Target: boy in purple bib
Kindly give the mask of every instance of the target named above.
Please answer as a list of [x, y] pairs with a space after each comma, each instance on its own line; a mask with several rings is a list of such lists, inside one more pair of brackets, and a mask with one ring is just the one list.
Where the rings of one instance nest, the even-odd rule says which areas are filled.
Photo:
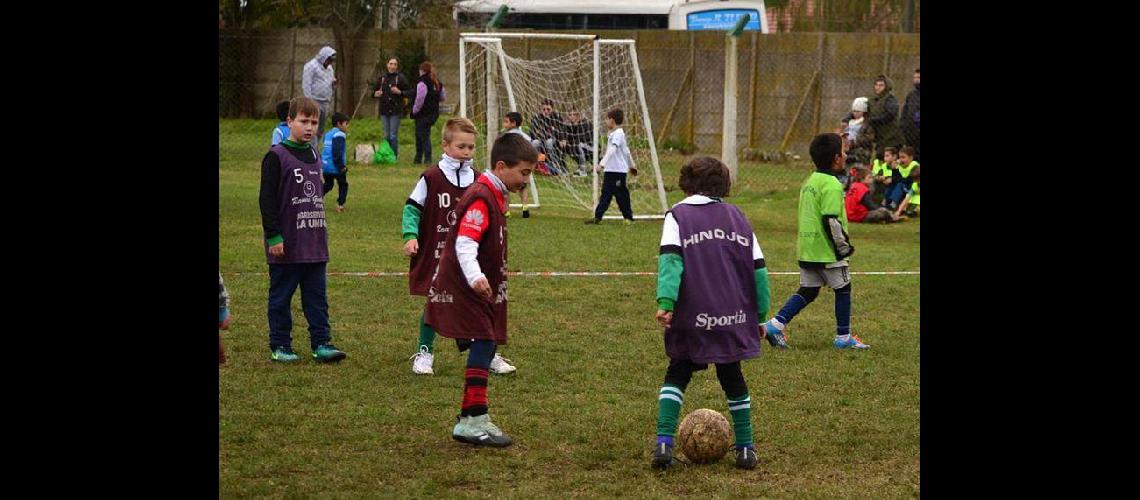
[[709, 362], [715, 364], [718, 380], [725, 393], [734, 425], [737, 468], [753, 469], [759, 460], [754, 450], [750, 417], [750, 397], [739, 361], [760, 355], [761, 322], [765, 320], [769, 309], [770, 289], [763, 254], [748, 220], [738, 208], [720, 200], [729, 193], [731, 182], [729, 169], [717, 159], [708, 156], [695, 158], [681, 168], [679, 186], [687, 196], [666, 214], [660, 248], [656, 319], [664, 328], [665, 351], [670, 360], [658, 400], [657, 440], [652, 461], [653, 468], [664, 469], [672, 464], [673, 442], [685, 391], [693, 372], [706, 369]]
[[317, 362], [337, 362], [347, 355], [331, 344], [326, 287], [326, 267], [329, 255], [322, 193], [322, 162], [312, 145], [320, 111], [316, 102], [306, 97], [297, 97], [290, 101], [287, 123], [290, 129], [290, 137], [272, 147], [263, 159], [259, 200], [270, 279], [268, 302], [269, 344], [272, 361], [291, 362], [300, 359], [291, 346], [292, 316], [290, 306], [293, 294], [300, 286], [302, 308], [308, 322], [312, 355]]

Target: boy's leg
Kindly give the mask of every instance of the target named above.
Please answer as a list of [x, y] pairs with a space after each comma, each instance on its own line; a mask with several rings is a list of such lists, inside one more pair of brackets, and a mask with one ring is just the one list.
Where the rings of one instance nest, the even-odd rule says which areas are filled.
[[270, 284], [267, 305], [267, 313], [269, 329], [269, 347], [271, 351], [281, 348], [291, 349], [291, 338], [292, 318], [290, 306], [292, 297], [300, 281], [300, 273], [294, 264], [269, 264]]
[[653, 458], [651, 464], [653, 468], [660, 469], [666, 468], [672, 464], [672, 453], [679, 415], [683, 404], [684, 392], [691, 378], [693, 369], [692, 363], [687, 360], [670, 359], [663, 384], [659, 391], [658, 402], [658, 414], [656, 430], [656, 440]]
[[323, 181], [323, 186], [322, 197], [332, 190], [333, 186], [336, 176], [328, 173], [322, 172]]
[[426, 349], [427, 353], [432, 353], [433, 349], [434, 341], [436, 337], [436, 333], [433, 328], [428, 325], [424, 322], [424, 315], [421, 314], [419, 337], [417, 345], [417, 351]]
[[780, 348], [788, 348], [784, 331], [788, 323], [804, 308], [818, 297], [820, 287], [826, 283], [821, 269], [800, 267], [800, 288], [791, 296], [787, 300], [778, 313], [764, 324], [769, 343]]
[[852, 296], [852, 286], [848, 266], [826, 269], [828, 284], [835, 291], [835, 304], [834, 309], [836, 321], [836, 336], [834, 342], [834, 347], [842, 349], [850, 348], [857, 349], [865, 349], [870, 347], [850, 332], [850, 320]]
[[887, 222], [891, 221], [891, 212], [883, 206], [868, 212], [863, 220], [864, 223], [868, 223]]
[[718, 380], [726, 396], [734, 430], [736, 454], [736, 466], [740, 468], [751, 469], [756, 466], [758, 459], [754, 450], [750, 412], [750, 398], [747, 386], [742, 373], [740, 362], [736, 362], [716, 365]]
[[302, 309], [308, 323], [311, 348], [315, 351], [318, 346], [331, 342], [330, 326], [328, 316], [326, 263], [297, 264], [304, 269], [300, 284]]
[[617, 174], [619, 178], [616, 183], [615, 196], [620, 210], [623, 216], [627, 220], [632, 220], [633, 216], [630, 201], [630, 193], [628, 187], [628, 174]]
[[349, 186], [347, 180], [347, 171], [346, 171], [337, 175], [336, 179], [338, 183], [338, 198], [337, 200], [338, 206], [342, 206], [346, 203]]
[[616, 174], [607, 172], [603, 174], [603, 179], [602, 192], [600, 196], [598, 204], [595, 210], [594, 219], [596, 221], [600, 221], [606, 211], [607, 211], [614, 193], [615, 186], [614, 186]]
[[509, 446], [513, 441], [491, 422], [488, 412], [487, 391], [490, 364], [496, 349], [495, 341], [487, 340], [474, 340], [470, 347], [465, 375], [464, 395], [459, 421], [453, 430], [453, 439], [471, 444], [498, 447]]
[[433, 346], [436, 334], [432, 327], [426, 324], [424, 320], [425, 316], [421, 314], [419, 338], [417, 342], [417, 352], [411, 356], [412, 364], [412, 370], [414, 374], [434, 374], [433, 367], [434, 358], [433, 353]]

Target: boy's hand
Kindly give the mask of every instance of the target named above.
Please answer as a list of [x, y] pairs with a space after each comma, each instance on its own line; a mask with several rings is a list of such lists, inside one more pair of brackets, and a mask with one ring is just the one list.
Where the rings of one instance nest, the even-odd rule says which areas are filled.
[[656, 318], [659, 324], [663, 327], [670, 327], [673, 316], [673, 312], [659, 309], [656, 314]]
[[281, 257], [285, 254], [283, 242], [273, 245], [268, 248], [270, 255], [277, 257]]
[[632, 176], [636, 176], [638, 175], [638, 171], [637, 168], [633, 167], [630, 167], [630, 173]]
[[598, 164], [595, 169], [595, 172], [598, 173], [602, 173], [604, 169], [604, 167], [602, 164]]
[[477, 294], [489, 302], [491, 300], [492, 292], [488, 280], [484, 277], [480, 277], [473, 283], [472, 287]]
[[418, 252], [418, 239], [411, 239], [406, 242], [403, 248], [404, 256], [410, 257], [415, 256]]

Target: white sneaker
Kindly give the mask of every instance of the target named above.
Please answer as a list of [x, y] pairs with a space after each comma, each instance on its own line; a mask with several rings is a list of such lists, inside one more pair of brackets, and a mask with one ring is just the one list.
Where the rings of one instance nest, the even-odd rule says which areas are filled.
[[516, 367], [509, 364], [509, 360], [505, 359], [498, 353], [496, 353], [490, 364], [490, 372], [497, 374], [508, 374], [516, 371]]
[[434, 373], [432, 367], [434, 358], [432, 353], [428, 352], [426, 346], [421, 346], [421, 350], [415, 354], [410, 358], [413, 361], [412, 368], [413, 373], [418, 374], [426, 374], [430, 375]]

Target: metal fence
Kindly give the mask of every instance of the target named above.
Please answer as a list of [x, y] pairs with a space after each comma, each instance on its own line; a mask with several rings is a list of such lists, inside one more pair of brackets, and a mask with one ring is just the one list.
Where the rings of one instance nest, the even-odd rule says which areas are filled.
[[[745, 32], [738, 40], [737, 144], [741, 164], [781, 165], [808, 162], [807, 147], [815, 133], [837, 131], [856, 97], [873, 95], [874, 78], [881, 73], [893, 80], [893, 94], [900, 112], [911, 86], [913, 72], [920, 66], [919, 35], [894, 33], [794, 33], [764, 34]], [[219, 40], [219, 108], [222, 161], [258, 160], [268, 145], [276, 103], [300, 95], [303, 66], [326, 44], [351, 57], [337, 57], [336, 72], [343, 82], [336, 90], [332, 108], [354, 117], [349, 151], [355, 143], [377, 143], [381, 136], [376, 102], [370, 93], [388, 58], [412, 46], [422, 47], [422, 55], [431, 60], [441, 80], [458, 94], [458, 30], [375, 31], [349, 42], [351, 47], [338, 46], [331, 30], [314, 28], [268, 31], [222, 31]], [[640, 30], [599, 32], [606, 38], [634, 38], [653, 128], [664, 171], [675, 171], [689, 154], [720, 155], [723, 105], [725, 32], [703, 31]], [[799, 168], [775, 169], [798, 181], [806, 170]], [[534, 57], [543, 56], [524, 41], [520, 50]], [[419, 60], [401, 60], [402, 70], [411, 67], [412, 76]], [[411, 141], [411, 122], [407, 119], [401, 136]], [[457, 97], [444, 104], [445, 113], [457, 106]], [[401, 145], [401, 161], [408, 156]]]

